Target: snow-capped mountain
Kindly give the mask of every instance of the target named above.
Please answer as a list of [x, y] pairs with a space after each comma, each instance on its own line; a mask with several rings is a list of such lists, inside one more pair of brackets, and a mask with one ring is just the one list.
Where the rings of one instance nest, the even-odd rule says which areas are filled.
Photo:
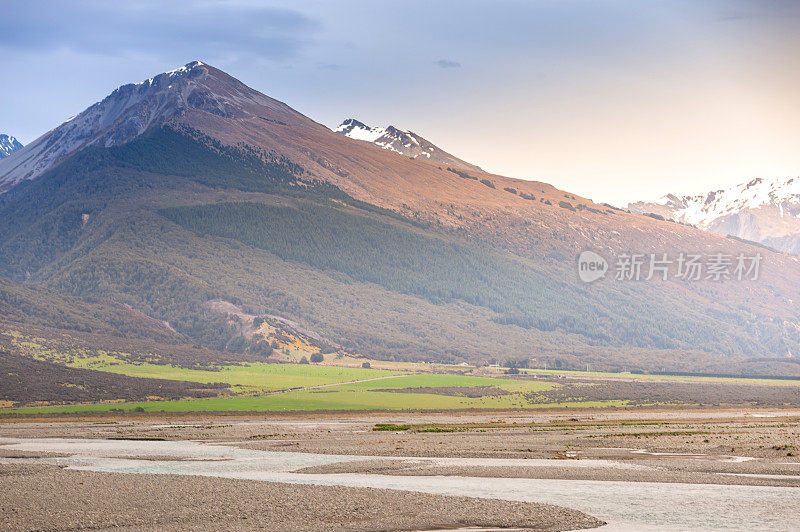
[[13, 152], [23, 147], [23, 146], [15, 137], [5, 134], [0, 134], [0, 159], [5, 158]]
[[194, 110], [199, 110], [224, 118], [245, 118], [247, 105], [256, 105], [283, 112], [292, 111], [289, 107], [249, 88], [226, 74], [199, 61], [193, 61], [184, 66], [138, 83], [121, 86], [104, 99], [0, 161], [0, 194], [24, 180], [35, 178], [71, 154], [87, 146], [113, 146], [128, 142], [152, 127], [180, 117]]
[[446, 152], [419, 135], [408, 130], [402, 130], [391, 125], [384, 127], [371, 127], [357, 120], [351, 118], [342, 122], [334, 131], [350, 138], [371, 143], [381, 148], [414, 158], [418, 158], [438, 164], [477, 170], [481, 169], [476, 166], [468, 163]]
[[655, 213], [674, 220], [694, 225], [707, 230], [763, 243], [787, 252], [800, 253], [800, 178], [772, 179], [755, 178], [746, 183], [696, 196], [680, 196], [669, 194], [653, 202], [638, 202], [628, 205], [631, 211], [639, 213]]
[[[332, 130], [209, 65], [194, 63], [119, 89], [35, 142], [0, 161], [4, 186], [35, 177], [0, 197], [0, 275], [43, 283], [74, 296], [117, 299], [144, 313], [178, 324], [197, 303], [224, 298], [275, 311], [292, 319], [321, 315], [317, 325], [392, 357], [454, 356], [453, 338], [463, 338], [456, 351], [478, 360], [504, 340], [502, 356], [514, 356], [532, 346], [544, 353], [558, 352], [566, 336], [579, 353], [615, 368], [628, 366], [641, 353], [641, 368], [673, 366], [688, 371], [732, 372], [746, 366], [767, 373], [762, 359], [800, 351], [800, 308], [794, 302], [800, 282], [799, 257], [765, 251], [760, 283], [687, 283], [670, 280], [624, 286], [610, 279], [586, 287], [575, 277], [575, 254], [591, 248], [610, 258], [629, 252], [699, 251], [754, 254], [759, 248], [705, 231], [612, 209], [545, 183], [510, 178], [432, 161], [440, 150], [430, 151], [417, 134], [405, 140], [431, 155], [412, 157], [373, 144], [390, 130], [359, 141]], [[218, 319], [211, 317], [186, 330], [218, 330]], [[796, 363], [780, 361], [770, 365], [797, 374]], [[230, 339], [226, 328], [209, 345], [225, 345]], [[193, 229], [191, 220], [213, 226], [214, 232]], [[391, 311], [378, 328], [369, 318]], [[305, 295], [329, 292], [339, 295], [323, 300]], [[408, 341], [409, 349], [398, 351], [397, 337]], [[476, 324], [456, 330], [452, 323]], [[590, 319], [602, 312], [606, 320]]]

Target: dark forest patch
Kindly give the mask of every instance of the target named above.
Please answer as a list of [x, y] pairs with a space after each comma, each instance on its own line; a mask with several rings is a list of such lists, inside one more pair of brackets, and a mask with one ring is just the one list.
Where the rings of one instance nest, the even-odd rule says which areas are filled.
[[683, 382], [623, 382], [610, 383], [605, 382], [588, 385], [579, 385], [569, 384], [549, 390], [526, 395], [531, 402], [560, 403], [578, 400], [597, 401], [628, 400], [634, 405], [665, 403], [675, 404], [716, 405], [744, 404], [755, 405], [769, 405], [800, 404], [800, 387], [794, 386]]

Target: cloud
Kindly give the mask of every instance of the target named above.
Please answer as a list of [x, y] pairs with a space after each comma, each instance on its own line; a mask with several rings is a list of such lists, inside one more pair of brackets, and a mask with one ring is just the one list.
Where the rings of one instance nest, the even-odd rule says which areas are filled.
[[445, 69], [456, 68], [460, 68], [462, 65], [458, 62], [452, 60], [446, 59], [439, 59], [433, 63], [441, 68]]
[[178, 55], [193, 58], [213, 56], [252, 57], [271, 59], [288, 59], [294, 57], [319, 29], [319, 23], [296, 11], [253, 4], [211, 1], [192, 3], [187, 1], [159, 2], [151, 0], [129, 3], [83, 0], [64, 2], [56, 0], [13, 1], [4, 6], [0, 26], [0, 49], [39, 52], [55, 50], [68, 50], [80, 53], [111, 56], [131, 56], [144, 55], [158, 57]]

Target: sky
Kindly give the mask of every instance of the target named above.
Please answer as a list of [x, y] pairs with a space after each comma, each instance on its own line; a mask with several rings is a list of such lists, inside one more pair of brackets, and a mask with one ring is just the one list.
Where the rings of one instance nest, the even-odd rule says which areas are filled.
[[348, 117], [373, 125], [391, 125], [416, 132], [451, 153], [492, 172], [517, 178], [541, 180], [583, 196], [620, 205], [629, 201], [654, 199], [666, 193], [698, 194], [760, 177], [775, 179], [800, 175], [800, 0], [511, 0], [357, 1], [140, 1], [135, 2], [4, 0], [0, 24], [1, 87], [0, 130], [27, 143], [102, 98], [119, 85], [142, 80], [194, 60], [203, 60], [332, 128]]

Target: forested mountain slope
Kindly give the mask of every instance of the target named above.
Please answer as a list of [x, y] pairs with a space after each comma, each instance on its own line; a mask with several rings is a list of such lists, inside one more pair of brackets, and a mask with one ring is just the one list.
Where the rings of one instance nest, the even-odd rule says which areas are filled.
[[[190, 63], [176, 106], [125, 142], [96, 142], [67, 153], [42, 173], [22, 181], [0, 197], [0, 272], [16, 281], [36, 282], [61, 295], [115, 301], [169, 326], [188, 342], [232, 354], [248, 350], [229, 317], [209, 307], [208, 301], [229, 301], [253, 315], [280, 315], [351, 350], [381, 358], [449, 361], [532, 358], [562, 367], [767, 373], [799, 373], [793, 354], [800, 352], [798, 259], [690, 227], [616, 210], [544, 184], [440, 166], [385, 150], [337, 134], [208, 65]], [[763, 254], [761, 277], [755, 281], [615, 281], [613, 275], [588, 285], [577, 280], [575, 257], [590, 248], [613, 260], [624, 253]], [[135, 109], [149, 108], [143, 88]], [[127, 123], [124, 109], [113, 123]], [[108, 129], [97, 138], [118, 138]]]

